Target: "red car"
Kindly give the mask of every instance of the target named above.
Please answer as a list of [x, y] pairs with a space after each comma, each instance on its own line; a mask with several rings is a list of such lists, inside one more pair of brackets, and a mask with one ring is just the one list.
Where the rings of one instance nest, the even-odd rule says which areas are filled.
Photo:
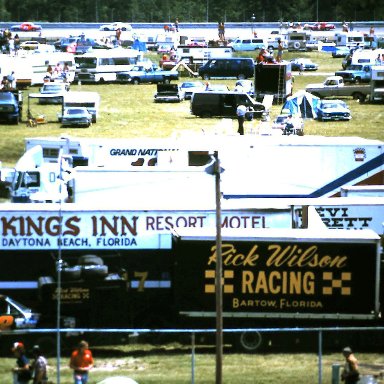
[[335, 29], [335, 25], [330, 23], [323, 22], [319, 22], [309, 26], [308, 28], [313, 31], [328, 31], [333, 30]]
[[25, 22], [18, 25], [15, 25], [11, 27], [11, 31], [28, 31], [41, 31], [42, 29], [41, 25], [38, 25], [31, 22]]

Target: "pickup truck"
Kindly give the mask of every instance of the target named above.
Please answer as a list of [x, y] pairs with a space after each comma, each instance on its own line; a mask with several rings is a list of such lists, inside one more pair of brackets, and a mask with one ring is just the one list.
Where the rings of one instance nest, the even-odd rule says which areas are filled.
[[132, 70], [124, 72], [117, 73], [116, 80], [117, 82], [122, 84], [125, 83], [137, 84], [144, 83], [158, 83], [169, 84], [171, 80], [179, 80], [179, 75], [178, 71], [168, 70], [163, 70], [152, 67], [147, 67], [140, 65], [135, 65]]
[[18, 90], [0, 90], [0, 122], [10, 123], [17, 124], [21, 121], [22, 117], [23, 98], [22, 92]]
[[363, 82], [368, 83], [370, 82], [371, 78], [371, 69], [372, 65], [366, 64], [365, 65], [361, 64], [352, 64], [349, 66], [344, 70], [342, 70], [335, 72], [335, 76], [342, 76], [344, 80], [344, 82], [354, 83], [358, 84]]
[[354, 97], [352, 98], [361, 102], [364, 102], [368, 94], [370, 94], [370, 85], [345, 85], [343, 77], [339, 76], [329, 76], [323, 83], [315, 84], [308, 84], [306, 87], [306, 91], [320, 98], [335, 97]]

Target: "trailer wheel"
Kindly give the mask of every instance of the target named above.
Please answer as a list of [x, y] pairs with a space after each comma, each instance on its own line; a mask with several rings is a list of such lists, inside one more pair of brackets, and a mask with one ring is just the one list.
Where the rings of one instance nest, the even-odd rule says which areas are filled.
[[133, 84], [135, 85], [139, 85], [140, 82], [138, 78], [134, 78], [133, 80]]
[[294, 48], [298, 50], [299, 48], [300, 50], [300, 42], [296, 41], [293, 45]]
[[261, 333], [256, 331], [257, 332], [243, 332], [234, 336], [237, 338], [237, 349], [244, 352], [253, 352], [257, 351], [260, 347], [262, 343], [262, 337]]
[[361, 104], [362, 103], [365, 101], [366, 97], [367, 96], [359, 92], [353, 94], [353, 98], [354, 100], [358, 100]]

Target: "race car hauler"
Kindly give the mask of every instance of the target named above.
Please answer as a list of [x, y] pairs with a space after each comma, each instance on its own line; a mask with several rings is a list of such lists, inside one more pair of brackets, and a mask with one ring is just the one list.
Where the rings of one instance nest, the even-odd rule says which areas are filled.
[[[358, 184], [374, 184], [379, 185], [383, 183], [384, 156], [382, 142], [354, 137], [336, 137], [304, 136], [299, 139], [288, 136], [244, 136], [196, 135], [183, 140], [170, 138], [165, 139], [119, 140], [95, 140], [91, 145], [88, 141], [64, 140], [60, 144], [41, 141], [40, 151], [33, 147], [38, 147], [37, 142], [31, 143], [31, 150], [41, 154], [38, 160], [19, 161], [27, 167], [16, 165], [14, 182], [11, 186], [12, 201], [56, 201], [60, 191], [66, 191], [62, 186], [62, 176], [69, 176], [73, 185], [73, 200], [78, 202], [87, 201], [92, 198], [104, 201], [112, 198], [111, 193], [125, 199], [128, 192], [132, 200], [140, 200], [143, 194], [156, 190], [151, 196], [154, 201], [166, 198], [182, 199], [183, 195], [177, 193], [164, 181], [164, 177], [174, 178], [193, 174], [207, 185], [209, 176], [206, 172], [212, 160], [213, 151], [218, 150], [220, 161], [224, 171], [221, 176], [223, 197], [227, 199], [241, 199], [267, 197], [317, 197], [338, 195], [342, 186]], [[40, 175], [41, 182], [33, 185], [28, 185], [28, 178], [34, 176], [37, 181], [46, 161], [56, 164], [56, 172], [47, 176]], [[80, 159], [83, 166], [63, 169], [63, 156], [72, 160], [73, 164]], [[56, 189], [55, 198], [51, 198], [44, 192]], [[195, 200], [205, 197], [200, 191], [193, 196]], [[53, 186], [44, 186], [43, 180], [48, 180]], [[108, 176], [110, 184], [100, 181]], [[179, 183], [177, 191], [187, 187]], [[159, 189], [155, 188], [154, 177], [158, 182]], [[134, 183], [136, 188], [129, 191]], [[27, 151], [23, 157], [29, 158]], [[118, 189], [112, 187], [119, 185]]]
[[[55, 205], [5, 204], [1, 211], [0, 285], [1, 291], [39, 308], [46, 315], [57, 310], [57, 261], [60, 260], [62, 315], [76, 317], [78, 326], [93, 328], [213, 328], [215, 320], [214, 286], [216, 258], [215, 238], [212, 234], [214, 212], [172, 212], [76, 209], [72, 203], [61, 208]], [[223, 215], [222, 250], [223, 266], [224, 324], [225, 328], [246, 328], [304, 326], [380, 325], [380, 271], [379, 236], [371, 230], [351, 231], [324, 228], [292, 229], [286, 224], [266, 223], [273, 228], [263, 228], [260, 222], [262, 212], [238, 212]], [[260, 334], [256, 332], [250, 343], [247, 332], [229, 334], [245, 350], [257, 349], [263, 342]], [[242, 224], [237, 228], [228, 224], [237, 217]], [[325, 341], [330, 344], [338, 342], [338, 338], [331, 337]], [[361, 343], [367, 345], [362, 334]], [[279, 335], [278, 340], [287, 340]]]
[[290, 62], [273, 64], [271, 63], [265, 64], [261, 63], [255, 65], [254, 78], [254, 94], [257, 101], [262, 101], [265, 95], [273, 95], [276, 103], [283, 103], [288, 96], [292, 95], [292, 75]]

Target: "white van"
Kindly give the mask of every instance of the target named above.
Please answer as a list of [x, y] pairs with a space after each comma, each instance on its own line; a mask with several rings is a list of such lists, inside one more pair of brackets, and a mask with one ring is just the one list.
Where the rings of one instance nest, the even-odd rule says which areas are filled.
[[260, 38], [251, 38], [245, 39], [241, 38], [237, 38], [231, 43], [227, 45], [232, 48], [233, 51], [253, 51], [258, 50], [264, 47], [267, 47], [267, 43], [264, 39]]

